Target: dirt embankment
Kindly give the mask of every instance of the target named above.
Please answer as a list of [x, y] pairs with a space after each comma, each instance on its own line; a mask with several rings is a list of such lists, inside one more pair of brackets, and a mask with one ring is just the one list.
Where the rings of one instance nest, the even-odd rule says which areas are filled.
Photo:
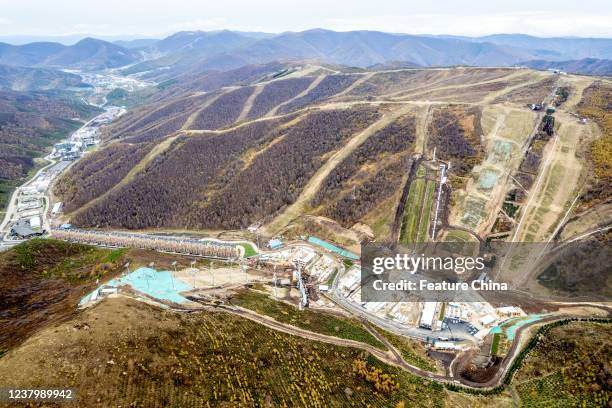
[[[170, 268], [173, 261], [179, 257], [142, 250], [109, 250], [48, 239], [36, 239], [28, 241], [0, 254], [0, 335], [0, 354], [14, 347], [33, 334], [45, 327], [57, 325], [74, 317], [77, 306], [82, 297], [93, 290], [102, 282], [112, 279], [123, 271], [123, 265], [130, 261], [130, 269], [153, 262], [157, 268]], [[187, 265], [190, 259], [182, 258], [179, 264]]]

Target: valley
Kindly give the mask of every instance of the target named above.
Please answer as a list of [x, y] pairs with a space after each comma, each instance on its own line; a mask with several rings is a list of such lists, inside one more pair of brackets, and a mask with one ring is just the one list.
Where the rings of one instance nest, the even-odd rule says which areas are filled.
[[[325, 29], [259, 39], [225, 31], [204, 34], [180, 33], [135, 49], [92, 39], [34, 54], [25, 46], [0, 47], [0, 62], [19, 61], [28, 67], [0, 67], [0, 205], [5, 208], [0, 229], [0, 325], [9, 329], [0, 334], [0, 385], [14, 387], [72, 387], [83, 406], [529, 406], [552, 403], [555, 389], [567, 404], [608, 404], [611, 390], [603, 360], [609, 354], [610, 284], [606, 261], [610, 254], [610, 78], [531, 69], [517, 63], [519, 57], [536, 55], [494, 43], [457, 38], [449, 50], [447, 39], [434, 37], [417, 40], [444, 54], [422, 52], [417, 63], [392, 65], [386, 56], [403, 54], [380, 46], [377, 53], [342, 54], [342, 45], [362, 32], [334, 33], [337, 49], [311, 39], [326, 34]], [[439, 299], [405, 290], [375, 299], [368, 292], [371, 248], [425, 256], [432, 247], [452, 254], [482, 254], [486, 268], [478, 273], [453, 271], [451, 282], [508, 283], [510, 289]], [[287, 39], [313, 42], [297, 58]], [[397, 45], [418, 39], [399, 35], [386, 40]], [[449, 64], [461, 52], [472, 66]], [[499, 61], [499, 66], [479, 66], [486, 57]], [[320, 60], [309, 57], [323, 49], [328, 53]], [[416, 268], [410, 275], [428, 276]]]

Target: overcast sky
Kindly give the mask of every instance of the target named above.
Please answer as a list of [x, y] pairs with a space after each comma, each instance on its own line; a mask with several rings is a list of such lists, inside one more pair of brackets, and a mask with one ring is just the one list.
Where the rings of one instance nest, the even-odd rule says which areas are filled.
[[389, 1], [381, 0], [352, 1], [346, 0], [308, 0], [304, 1], [270, 0], [167, 0], [0, 0], [0, 35], [47, 35], [52, 36], [84, 33], [102, 35], [130, 35], [158, 37], [181, 30], [205, 30], [228, 29], [271, 32], [298, 31], [319, 27], [342, 31], [362, 29], [418, 34], [484, 35], [494, 33], [524, 33], [542, 36], [585, 36], [612, 37], [612, 0], [553, 0], [545, 1], [523, 0], [448, 0], [424, 1], [402, 0]]

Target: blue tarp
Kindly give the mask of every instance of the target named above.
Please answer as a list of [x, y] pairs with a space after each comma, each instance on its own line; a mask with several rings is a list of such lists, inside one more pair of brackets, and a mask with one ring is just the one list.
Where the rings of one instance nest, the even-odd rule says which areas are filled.
[[[158, 272], [151, 268], [141, 267], [123, 277], [114, 279], [104, 284], [103, 286], [119, 287], [124, 285], [128, 285], [138, 291], [160, 300], [165, 300], [177, 303], [183, 303], [189, 301], [178, 293], [193, 290], [190, 285], [173, 277], [172, 273], [168, 271], [160, 271]], [[91, 297], [93, 292], [81, 300], [80, 304], [85, 304]]]
[[281, 240], [277, 239], [273, 239], [268, 242], [270, 249], [277, 249], [283, 246], [283, 242]]

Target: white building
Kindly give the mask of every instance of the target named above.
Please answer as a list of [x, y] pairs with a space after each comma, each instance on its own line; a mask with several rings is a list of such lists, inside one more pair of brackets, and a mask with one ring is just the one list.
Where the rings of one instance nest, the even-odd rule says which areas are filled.
[[61, 212], [63, 207], [63, 203], [62, 202], [58, 202], [53, 205], [51, 213], [53, 217], [57, 215]]
[[457, 348], [456, 344], [454, 342], [446, 341], [435, 341], [434, 345], [434, 349], [435, 348], [439, 350], [453, 350]]
[[437, 308], [438, 302], [424, 302], [423, 308], [419, 324], [420, 327], [428, 329], [432, 329], [434, 324], [435, 314]]
[[519, 316], [522, 314], [522, 310], [520, 308], [513, 306], [507, 306], [505, 307], [500, 307], [496, 309], [496, 312], [502, 317], [512, 317]]
[[494, 323], [496, 320], [497, 319], [493, 316], [489, 315], [486, 315], [479, 320], [480, 324], [484, 327], [487, 327]]
[[31, 228], [40, 228], [41, 226], [41, 220], [39, 216], [34, 216], [30, 218], [29, 223]]

